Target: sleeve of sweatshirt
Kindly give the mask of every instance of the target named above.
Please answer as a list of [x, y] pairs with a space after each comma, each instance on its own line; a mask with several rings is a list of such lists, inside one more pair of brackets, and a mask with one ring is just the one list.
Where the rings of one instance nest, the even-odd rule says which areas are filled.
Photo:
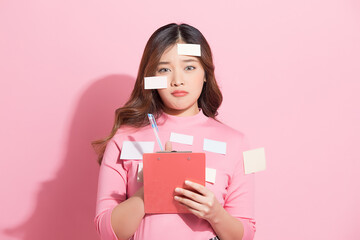
[[255, 224], [256, 222], [254, 218], [254, 174], [245, 174], [244, 170], [243, 159], [243, 151], [249, 150], [249, 145], [247, 139], [242, 137], [242, 138], [239, 150], [239, 157], [236, 161], [234, 170], [233, 175], [230, 180], [225, 199], [224, 207], [230, 214], [238, 219], [243, 223], [244, 229], [244, 234], [242, 240], [253, 240], [256, 231]]
[[127, 173], [123, 166], [122, 161], [120, 161], [120, 149], [114, 140], [110, 140], [107, 145], [100, 168], [98, 182], [98, 189], [96, 205], [96, 213], [94, 221], [96, 229], [102, 240], [117, 240], [117, 238], [112, 227], [111, 222], [111, 214], [113, 209], [120, 203], [126, 200]]

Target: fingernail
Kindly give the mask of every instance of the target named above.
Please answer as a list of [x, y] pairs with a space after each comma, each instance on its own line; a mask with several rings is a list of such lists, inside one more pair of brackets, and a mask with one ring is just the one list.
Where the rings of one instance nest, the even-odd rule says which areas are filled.
[[191, 183], [191, 181], [187, 180], [186, 179], [185, 184], [190, 185]]
[[175, 192], [180, 192], [181, 191], [180, 188], [175, 188]]
[[174, 196], [175, 201], [176, 200], [179, 200], [179, 197], [178, 196]]

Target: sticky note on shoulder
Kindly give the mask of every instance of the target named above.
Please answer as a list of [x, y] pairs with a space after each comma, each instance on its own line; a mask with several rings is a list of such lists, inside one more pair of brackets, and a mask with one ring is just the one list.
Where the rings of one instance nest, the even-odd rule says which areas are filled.
[[260, 148], [256, 149], [245, 151], [243, 153], [244, 164], [245, 174], [248, 174], [256, 172], [265, 170], [266, 169], [265, 152], [264, 148]]
[[167, 77], [165, 76], [153, 76], [151, 77], [145, 77], [144, 80], [144, 88], [147, 89], [160, 89], [167, 88]]
[[177, 44], [178, 55], [182, 55], [197, 56], [201, 56], [201, 48], [200, 44]]
[[121, 152], [120, 159], [133, 160], [140, 159], [144, 158], [141, 156], [145, 153], [153, 153], [155, 142], [149, 142], [131, 141], [124, 141], [122, 147]]

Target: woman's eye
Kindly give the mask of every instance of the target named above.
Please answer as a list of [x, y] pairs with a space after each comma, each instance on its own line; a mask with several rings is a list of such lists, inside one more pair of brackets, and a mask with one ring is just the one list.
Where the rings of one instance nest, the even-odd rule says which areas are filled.
[[185, 69], [186, 71], [193, 70], [196, 68], [192, 66], [187, 66]]
[[170, 69], [166, 68], [162, 68], [158, 70], [159, 73], [170, 72]]

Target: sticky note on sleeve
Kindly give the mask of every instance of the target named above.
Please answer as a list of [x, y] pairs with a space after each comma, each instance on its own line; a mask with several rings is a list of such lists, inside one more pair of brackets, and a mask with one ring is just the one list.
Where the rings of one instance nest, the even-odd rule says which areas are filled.
[[177, 44], [178, 55], [182, 55], [197, 56], [201, 56], [201, 46], [198, 44]]
[[245, 151], [243, 153], [244, 164], [245, 174], [248, 174], [256, 172], [265, 170], [266, 169], [265, 152], [264, 148], [260, 148], [256, 149]]
[[130, 141], [124, 141], [122, 147], [121, 152], [120, 159], [125, 159], [129, 160], [142, 159], [143, 157], [142, 155], [145, 153], [153, 153], [155, 142], [150, 142]]
[[144, 88], [147, 89], [160, 89], [167, 88], [167, 77], [165, 76], [154, 76], [152, 77], [145, 77], [144, 80]]

